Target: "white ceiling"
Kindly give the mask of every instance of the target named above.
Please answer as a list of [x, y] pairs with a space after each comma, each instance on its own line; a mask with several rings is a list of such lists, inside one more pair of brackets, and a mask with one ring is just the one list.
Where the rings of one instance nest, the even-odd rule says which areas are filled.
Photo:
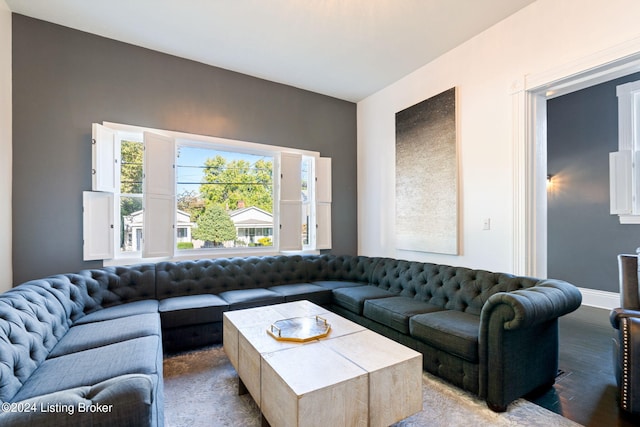
[[422, 66], [536, 0], [99, 0], [4, 0], [13, 12], [181, 57], [354, 102], [361, 100]]

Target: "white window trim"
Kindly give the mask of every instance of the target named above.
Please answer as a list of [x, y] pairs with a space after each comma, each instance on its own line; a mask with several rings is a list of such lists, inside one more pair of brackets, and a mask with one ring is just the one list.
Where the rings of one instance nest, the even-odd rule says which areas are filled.
[[618, 99], [618, 151], [610, 154], [609, 158], [610, 166], [610, 214], [619, 216], [620, 224], [640, 224], [640, 93], [640, 81], [635, 81], [617, 86], [616, 91]]
[[[274, 164], [274, 177], [279, 176], [281, 172], [280, 156], [294, 155], [300, 157], [311, 157], [315, 159], [313, 173], [316, 178], [313, 184], [315, 188], [317, 178], [317, 165], [321, 158], [318, 152], [230, 139], [136, 126], [110, 122], [103, 122], [103, 126], [117, 132], [118, 136], [125, 134], [130, 134], [132, 140], [139, 140], [133, 136], [147, 132], [174, 139], [176, 147], [182, 145], [202, 146], [208, 148], [216, 147], [223, 150], [231, 147], [235, 150], [251, 153], [261, 153], [278, 159]], [[276, 247], [254, 248], [247, 250], [241, 248], [233, 249], [214, 249], [176, 250], [175, 245], [175, 228], [173, 229], [174, 241], [172, 255], [157, 257], [142, 257], [142, 253], [125, 254], [118, 249], [114, 248], [114, 259], [103, 259], [103, 265], [108, 266], [171, 260], [174, 261], [207, 258], [242, 256], [258, 256], [284, 254], [318, 254], [321, 249], [330, 249], [330, 238], [328, 245], [324, 243], [322, 247], [315, 248], [304, 246], [282, 248]], [[274, 218], [280, 218], [282, 206], [280, 198], [280, 179], [274, 179]], [[313, 207], [317, 227], [317, 212], [318, 200]], [[274, 224], [274, 238], [279, 232], [279, 224]], [[173, 198], [175, 204], [175, 188], [174, 188]], [[327, 225], [330, 230], [330, 217]], [[313, 239], [317, 246], [316, 235]], [[280, 246], [281, 239], [277, 239]], [[301, 213], [298, 218], [301, 222]]]
[[331, 238], [331, 221], [332, 199], [332, 185], [331, 174], [332, 162], [331, 158], [321, 157], [316, 159], [314, 172], [315, 176], [315, 183], [314, 187], [316, 191], [315, 198], [315, 213], [314, 218], [316, 219], [315, 240], [315, 246], [318, 250], [325, 249], [330, 249], [332, 245]]

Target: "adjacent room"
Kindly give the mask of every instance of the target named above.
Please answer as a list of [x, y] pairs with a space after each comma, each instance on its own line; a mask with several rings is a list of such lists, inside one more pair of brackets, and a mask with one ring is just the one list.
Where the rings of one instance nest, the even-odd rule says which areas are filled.
[[0, 425], [219, 426], [456, 426], [479, 425], [630, 426], [640, 424], [640, 359], [640, 294], [638, 283], [640, 236], [640, 176], [636, 169], [640, 143], [640, 5], [636, 0], [571, 0], [277, 1], [0, 0], [0, 199], [0, 280]]

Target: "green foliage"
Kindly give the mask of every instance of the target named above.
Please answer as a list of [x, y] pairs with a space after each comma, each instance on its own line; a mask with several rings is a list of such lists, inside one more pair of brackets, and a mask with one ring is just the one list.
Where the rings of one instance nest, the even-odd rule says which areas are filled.
[[193, 249], [194, 246], [192, 242], [178, 242], [177, 244], [177, 248], [178, 250]]
[[204, 202], [195, 191], [185, 190], [177, 196], [177, 209], [185, 212], [189, 214], [191, 221], [197, 221], [198, 217], [201, 215], [204, 210]]
[[138, 142], [126, 141], [121, 141], [121, 193], [126, 194], [142, 194], [143, 167], [143, 144]]
[[213, 204], [209, 204], [196, 221], [197, 227], [192, 230], [192, 234], [193, 238], [207, 242], [210, 242], [217, 246], [227, 241], [233, 241], [236, 236], [236, 231], [233, 223], [228, 214], [222, 206]]
[[[141, 143], [129, 141], [121, 141], [121, 167], [120, 176], [121, 184], [120, 189], [122, 194], [142, 194], [143, 166], [143, 146]], [[142, 209], [142, 198], [122, 197], [121, 200], [120, 212], [123, 217]]]
[[259, 160], [252, 166], [250, 162], [243, 160], [234, 160], [227, 163], [226, 159], [219, 154], [214, 158], [210, 158], [205, 161], [206, 168], [200, 192], [208, 204], [217, 204], [228, 207], [230, 209], [235, 209], [240, 201], [244, 202], [245, 207], [254, 206], [271, 213], [273, 211], [272, 182], [273, 165], [271, 161]]

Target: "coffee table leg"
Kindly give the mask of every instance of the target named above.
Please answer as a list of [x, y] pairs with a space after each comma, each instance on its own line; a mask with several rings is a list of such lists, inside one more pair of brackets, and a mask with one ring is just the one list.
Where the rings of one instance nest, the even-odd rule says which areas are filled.
[[249, 392], [248, 391], [248, 390], [244, 383], [240, 377], [238, 377], [238, 395], [243, 395]]

